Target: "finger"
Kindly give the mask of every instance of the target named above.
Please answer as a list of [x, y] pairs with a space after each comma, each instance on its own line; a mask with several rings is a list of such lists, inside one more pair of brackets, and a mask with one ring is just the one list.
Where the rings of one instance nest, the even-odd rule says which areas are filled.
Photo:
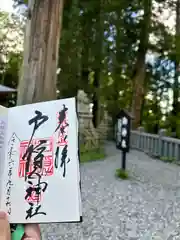
[[41, 239], [40, 228], [38, 224], [26, 224], [24, 228], [25, 233], [24, 236], [23, 240], [33, 239], [34, 240], [39, 240]]
[[1, 212], [0, 210], [0, 240], [10, 240], [11, 235], [10, 234], [10, 224], [9, 224], [7, 216], [5, 212]]

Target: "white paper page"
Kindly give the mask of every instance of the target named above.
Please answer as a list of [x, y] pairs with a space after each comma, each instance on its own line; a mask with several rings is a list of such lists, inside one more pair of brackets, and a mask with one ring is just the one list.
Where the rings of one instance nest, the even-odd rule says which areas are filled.
[[[5, 154], [5, 142], [7, 130], [8, 116], [8, 109], [0, 105], [0, 201], [2, 198], [2, 193], [3, 193], [2, 188], [3, 176], [4, 168], [5, 158], [4, 160]], [[1, 203], [0, 205], [1, 207]]]
[[[6, 147], [13, 149], [14, 153], [11, 158], [7, 155], [5, 169], [7, 174], [4, 183], [3, 189], [6, 191], [6, 184], [8, 180], [8, 170], [9, 172], [8, 162], [13, 161], [12, 180], [12, 184], [10, 193], [11, 211], [9, 218], [11, 223], [44, 222], [65, 222], [80, 221], [79, 188], [79, 175], [77, 169], [78, 164], [77, 151], [77, 142], [75, 100], [74, 98], [54, 101], [21, 106], [9, 109], [8, 136], [9, 143]], [[32, 155], [29, 167], [27, 167], [29, 154], [28, 153], [28, 148], [29, 141], [35, 150]], [[61, 118], [66, 117], [61, 125], [61, 132], [64, 125], [64, 135], [62, 136], [58, 127], [61, 120], [59, 117], [59, 111]], [[36, 122], [38, 127], [33, 134], [35, 124], [32, 119], [39, 115], [40, 119]], [[3, 196], [3, 209], [7, 211], [6, 200], [6, 195]], [[55, 164], [55, 157], [59, 146], [59, 155], [58, 160]], [[67, 155], [63, 162], [61, 158], [64, 152], [65, 156], [67, 147]], [[37, 165], [42, 170], [37, 175]], [[41, 156], [43, 156], [43, 166], [41, 166]], [[32, 142], [30, 140], [33, 133]], [[42, 144], [42, 140], [47, 141]], [[64, 139], [66, 134], [68, 138]], [[66, 111], [62, 110], [66, 107]], [[41, 183], [38, 185], [38, 180]], [[31, 179], [32, 175], [34, 179]], [[35, 191], [29, 191], [33, 189]]]
[[[79, 204], [80, 212], [80, 216], [82, 216], [82, 205], [81, 192], [80, 185], [79, 186]], [[78, 151], [77, 151], [77, 155], [78, 161], [77, 168], [79, 180], [79, 184], [81, 183], [80, 168], [79, 164], [80, 162]], [[78, 116], [77, 118], [77, 131], [76, 129], [77, 133], [77, 137], [78, 135], [79, 127]], [[79, 140], [78, 138], [77, 145], [77, 150], [80, 150], [79, 147]]]

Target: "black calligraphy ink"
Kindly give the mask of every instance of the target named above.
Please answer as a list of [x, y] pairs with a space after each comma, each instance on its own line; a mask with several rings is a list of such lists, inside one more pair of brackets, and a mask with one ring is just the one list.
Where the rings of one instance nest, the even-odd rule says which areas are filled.
[[[30, 206], [29, 210], [26, 211], [27, 214], [26, 219], [31, 218], [36, 215], [41, 214], [46, 215], [46, 213], [44, 212], [39, 212], [41, 205], [39, 205], [40, 199], [39, 197], [41, 196], [42, 192], [45, 192], [48, 186], [49, 185], [45, 182], [41, 182], [41, 178], [42, 176], [40, 174], [36, 173], [36, 175], [38, 178], [38, 182], [37, 184], [33, 186], [33, 182], [32, 181], [28, 181], [28, 182], [30, 186], [26, 189], [26, 193], [25, 200], [28, 200], [29, 197], [30, 199], [34, 196], [32, 196], [33, 192], [36, 194], [37, 198], [35, 201], [37, 205], [36, 206], [35, 211], [33, 214], [34, 206], [34, 202], [28, 202]], [[32, 171], [31, 175], [33, 173]], [[29, 179], [29, 176], [28, 177]]]
[[[31, 144], [32, 139], [37, 129], [49, 119], [49, 117], [48, 116], [41, 114], [43, 113], [37, 110], [35, 110], [35, 112], [36, 116], [29, 120], [29, 125], [33, 124], [34, 122], [34, 126], [32, 134], [26, 151], [22, 158], [23, 160], [27, 157], [26, 161], [25, 174], [25, 181], [27, 178], [27, 172], [29, 171], [29, 167], [33, 151], [34, 151], [33, 144]], [[41, 141], [41, 143], [39, 144], [41, 144], [45, 143]]]
[[66, 117], [66, 113], [68, 109], [63, 103], [63, 109], [59, 112], [58, 121], [59, 123], [55, 131], [55, 132], [59, 129], [61, 125], [64, 121]]
[[13, 185], [12, 178], [14, 164], [15, 162], [14, 157], [17, 153], [17, 150], [15, 145], [18, 140], [18, 144], [19, 143], [19, 139], [15, 133], [13, 133], [8, 142], [8, 171], [7, 175], [6, 190], [6, 203], [5, 203], [7, 207], [7, 212], [10, 216], [11, 212], [11, 190]]
[[[64, 120], [65, 122], [66, 117], [66, 113], [68, 109], [65, 105], [63, 105], [63, 109], [59, 112], [58, 121], [59, 124], [58, 125], [55, 131], [56, 133], [59, 128], [61, 135], [64, 135], [65, 131], [65, 128], [69, 126], [69, 125], [67, 122], [65, 126], [63, 124]], [[58, 168], [59, 162], [59, 145], [56, 149], [55, 156], [55, 168]], [[67, 137], [66, 135], [64, 138], [64, 142], [67, 138]]]
[[44, 156], [43, 152], [46, 150], [46, 146], [41, 146], [47, 142], [47, 140], [40, 140], [39, 144], [35, 146], [32, 144], [30, 144], [22, 158], [24, 161], [26, 158], [25, 175], [25, 181], [27, 178], [27, 173], [29, 172], [30, 162], [32, 158], [32, 154], [34, 153], [38, 153], [37, 154], [34, 158], [33, 165], [35, 170], [39, 169], [37, 168], [42, 169]]
[[68, 139], [67, 131], [66, 131], [69, 124], [66, 119], [67, 115], [68, 108], [64, 105], [63, 104], [63, 109], [59, 112], [58, 121], [58, 125], [55, 131], [59, 130], [60, 141], [58, 138], [57, 145], [58, 145], [55, 152], [55, 159], [54, 163], [56, 170], [59, 166], [60, 150], [60, 146], [63, 146], [63, 148], [61, 152], [61, 160], [60, 167], [63, 168], [63, 177], [67, 176], [66, 175], [66, 164], [70, 162], [70, 160], [67, 155], [68, 153], [68, 144], [67, 137]]
[[[34, 192], [36, 197], [37, 195], [37, 199], [35, 199], [35, 202], [38, 203], [34, 211], [34, 202], [27, 202], [31, 205], [30, 206], [29, 210], [26, 211], [27, 214], [26, 219], [31, 218], [36, 215], [41, 214], [45, 215], [47, 214], [43, 212], [39, 212], [41, 205], [39, 205], [40, 195], [41, 197], [42, 192], [45, 192], [47, 188], [48, 184], [46, 182], [42, 182], [41, 179], [42, 175], [36, 172], [37, 169], [42, 169], [41, 162], [39, 164], [38, 160], [36, 163], [35, 160], [39, 153], [39, 157], [42, 158], [41, 161], [43, 160], [42, 151], [46, 150], [38, 145], [37, 149], [36, 147], [37, 151], [39, 148], [40, 152], [38, 152], [36, 157], [34, 159], [34, 168], [32, 172], [28, 175], [28, 179], [29, 179], [33, 178], [32, 175], [36, 175], [36, 176], [38, 179], [38, 183], [33, 186], [33, 182], [32, 181], [28, 181], [28, 182], [30, 186], [26, 189], [26, 193], [25, 200], [28, 200], [28, 198], [32, 198], [32, 195]], [[42, 144], [42, 142], [39, 143]], [[37, 157], [36, 161], [38, 159]], [[34, 212], [33, 214], [33, 210]], [[35, 179], [35, 176], [34, 178]]]
[[30, 184], [29, 188], [26, 189], [26, 193], [27, 193], [25, 197], [25, 200], [32, 197], [32, 194], [34, 191], [37, 196], [41, 195], [41, 192], [45, 192], [47, 188], [48, 184], [46, 182], [42, 182], [41, 183], [40, 178], [38, 184], [34, 185], [33, 184], [31, 181], [28, 181], [29, 185]]
[[[47, 140], [39, 140], [39, 143], [36, 145], [32, 144], [32, 140], [37, 129], [49, 119], [49, 117], [45, 115], [43, 115], [40, 111], [36, 110], [35, 112], [36, 116], [30, 120], [28, 121], [29, 125], [35, 124], [34, 125], [34, 126], [31, 137], [26, 151], [22, 158], [24, 160], [26, 160], [25, 173], [25, 182], [28, 178], [29, 179], [27, 182], [29, 185], [26, 190], [25, 200], [27, 201], [30, 206], [30, 208], [25, 212], [27, 213], [26, 218], [27, 219], [37, 215], [46, 215], [46, 213], [42, 211], [40, 211], [41, 206], [39, 203], [41, 194], [46, 191], [48, 184], [45, 182], [41, 181], [42, 175], [44, 156], [44, 152], [46, 151], [46, 147], [45, 143], [47, 143]], [[33, 162], [33, 169], [30, 173], [30, 163], [32, 164]], [[29, 180], [35, 180], [38, 178], [36, 185], [35, 183], [34, 185], [32, 181]], [[40, 170], [41, 174], [38, 174]]]
[[43, 113], [37, 110], [35, 110], [35, 112], [36, 116], [29, 120], [28, 124], [29, 122], [29, 126], [30, 125], [34, 123], [34, 127], [31, 138], [30, 139], [30, 143], [37, 129], [49, 119], [49, 117], [45, 115], [41, 114]]
[[56, 148], [55, 157], [55, 168], [58, 168], [59, 162], [59, 147]]
[[19, 143], [21, 140], [20, 139], [15, 132], [13, 133], [12, 134], [8, 142], [8, 146], [11, 145], [12, 142], [15, 142], [16, 139]]
[[[66, 173], [66, 166], [67, 152], [67, 145], [65, 145], [62, 151], [61, 156], [61, 163], [60, 167], [63, 168], [63, 177], [65, 177]], [[71, 162], [70, 161], [69, 157], [67, 163]]]
[[30, 203], [29, 201], [30, 208], [25, 212], [27, 213], [26, 220], [29, 218], [32, 218], [33, 216], [40, 215], [46, 215], [46, 213], [45, 212], [41, 212], [39, 211], [41, 207], [41, 205], [36, 205], [38, 206], [34, 207], [34, 203]]

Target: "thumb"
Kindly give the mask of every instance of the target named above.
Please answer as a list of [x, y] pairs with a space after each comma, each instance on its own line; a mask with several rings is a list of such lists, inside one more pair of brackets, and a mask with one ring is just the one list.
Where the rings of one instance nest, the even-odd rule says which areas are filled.
[[7, 216], [5, 212], [0, 211], [0, 240], [10, 240], [11, 236], [10, 231], [10, 224], [9, 224]]

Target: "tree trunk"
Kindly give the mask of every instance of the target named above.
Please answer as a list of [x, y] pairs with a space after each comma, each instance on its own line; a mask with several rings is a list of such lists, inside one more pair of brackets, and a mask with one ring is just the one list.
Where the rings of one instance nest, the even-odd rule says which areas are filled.
[[57, 68], [59, 48], [59, 43], [62, 19], [63, 7], [63, 0], [29, 0], [29, 11], [26, 29], [24, 48], [24, 56], [18, 91], [18, 97], [17, 104], [20, 105], [36, 102], [51, 100], [56, 99], [56, 83], [57, 73], [56, 75]]
[[81, 17], [80, 22], [82, 30], [81, 37], [82, 45], [81, 54], [80, 73], [81, 71], [80, 78], [81, 76], [80, 86], [86, 93], [90, 94], [89, 85], [89, 75], [92, 70], [92, 66], [90, 62], [90, 50], [92, 47], [92, 37], [93, 33], [92, 30], [93, 28], [92, 13], [86, 12], [84, 12]]
[[94, 88], [93, 101], [93, 124], [96, 129], [100, 123], [100, 113], [101, 109], [100, 100], [100, 82], [101, 78], [102, 54], [102, 48], [104, 36], [103, 37], [104, 32], [103, 27], [104, 22], [103, 21], [103, 16], [101, 0], [99, 2], [99, 4], [97, 4], [97, 8], [95, 12], [98, 14], [97, 21], [96, 36], [95, 55], [95, 65], [93, 69], [94, 69], [94, 80], [93, 84]]
[[143, 124], [144, 116], [145, 102], [145, 95], [143, 91], [142, 103], [141, 104], [140, 118], [140, 126], [144, 125]]
[[148, 48], [149, 31], [151, 20], [152, 4], [152, 0], [144, 0], [144, 20], [143, 18], [141, 33], [140, 38], [140, 42], [138, 52], [137, 59], [132, 79], [133, 83], [133, 89], [132, 108], [132, 112], [134, 116], [134, 120], [132, 124], [133, 129], [137, 129], [140, 125], [141, 117], [141, 108], [143, 100], [144, 94], [144, 85], [146, 70], [146, 66], [145, 59]]
[[180, 86], [179, 82], [180, 70], [180, 33], [180, 0], [177, 0], [176, 5], [176, 39], [175, 47], [176, 45], [175, 52], [175, 74], [173, 90], [173, 104], [172, 115], [171, 128], [172, 132], [175, 134], [176, 138], [178, 134], [178, 118], [180, 111], [180, 104], [179, 100], [180, 94]]
[[158, 104], [159, 106], [157, 95], [157, 91], [155, 97], [154, 95], [155, 101], [154, 105], [155, 103], [154, 111], [156, 115], [156, 117], [154, 127], [154, 133], [157, 134], [158, 134], [159, 130], [159, 121], [160, 123], [159, 114], [159, 108]]
[[95, 128], [97, 128], [100, 122], [100, 101], [99, 96], [100, 82], [100, 78], [101, 70], [102, 69], [99, 68], [95, 69], [94, 78], [93, 86], [94, 86], [93, 103], [93, 124]]

